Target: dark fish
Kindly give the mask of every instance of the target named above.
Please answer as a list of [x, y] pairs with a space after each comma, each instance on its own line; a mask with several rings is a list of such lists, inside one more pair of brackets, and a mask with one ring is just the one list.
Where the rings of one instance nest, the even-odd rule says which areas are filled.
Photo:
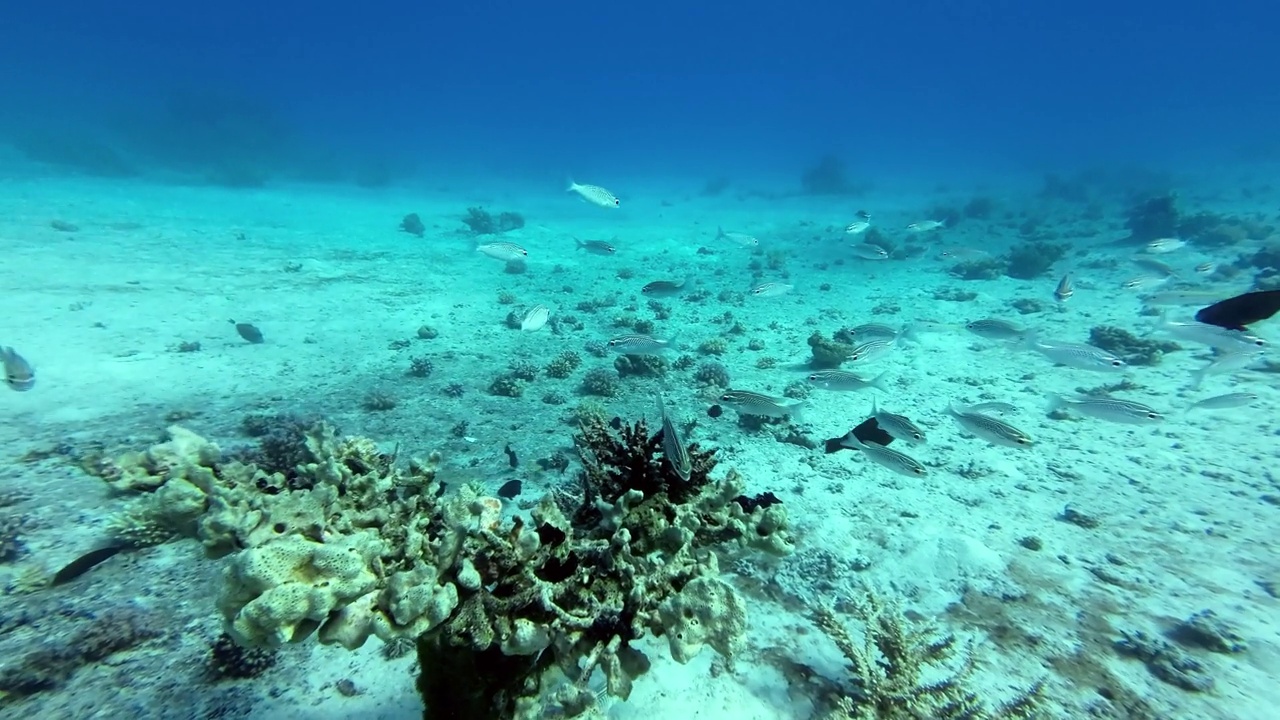
[[650, 297], [668, 297], [680, 294], [685, 286], [687, 281], [683, 280], [676, 282], [664, 280], [649, 282], [641, 289], [641, 293]]
[[1216, 303], [1198, 311], [1195, 316], [1195, 321], [1235, 331], [1244, 331], [1248, 325], [1270, 318], [1280, 311], [1280, 289], [1247, 293]]
[[615, 416], [610, 420], [609, 424], [611, 428], [616, 430], [621, 429], [623, 421], [619, 416]]
[[850, 435], [863, 443], [871, 443], [882, 446], [887, 446], [895, 439], [890, 434], [881, 428], [875, 418], [871, 417], [861, 423], [844, 436], [825, 440], [825, 452], [829, 454], [842, 450], [852, 449], [842, 442]]
[[763, 492], [753, 497], [742, 495], [735, 497], [732, 501], [736, 503], [748, 514], [752, 513], [756, 509], [766, 509], [773, 505], [782, 503], [782, 501], [771, 492]]
[[403, 231], [414, 235], [418, 237], [423, 237], [425, 231], [425, 227], [420, 218], [416, 213], [412, 213], [405, 216], [400, 224], [399, 229]]
[[248, 323], [237, 323], [233, 320], [229, 321], [234, 325], [237, 332], [243, 339], [250, 343], [259, 344], [264, 342], [264, 338], [260, 330], [253, 325]]
[[512, 499], [519, 495], [522, 489], [522, 481], [517, 479], [509, 481], [501, 486], [497, 493], [498, 497], [508, 499]]
[[864, 210], [858, 210], [855, 216], [864, 221], [870, 221], [871, 217], [870, 213]]
[[504, 449], [504, 451], [508, 457], [510, 468], [517, 468], [519, 463], [518, 458], [516, 453], [508, 443]]
[[73, 580], [99, 564], [109, 559], [125, 548], [122, 546], [111, 545], [93, 550], [79, 557], [58, 571], [52, 578], [51, 585], [56, 586]]
[[716, 404], [709, 407], [707, 413], [709, 417], [716, 418], [720, 417], [723, 413], [723, 409], [721, 405]]

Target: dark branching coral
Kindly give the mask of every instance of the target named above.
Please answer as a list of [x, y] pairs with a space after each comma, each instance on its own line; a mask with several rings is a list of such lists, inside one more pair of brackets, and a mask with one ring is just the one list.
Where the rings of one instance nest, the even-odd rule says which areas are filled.
[[228, 635], [224, 633], [211, 644], [209, 656], [209, 673], [215, 679], [245, 679], [257, 677], [272, 667], [276, 659], [276, 651], [269, 649], [244, 647], [238, 644]]
[[993, 711], [987, 709], [979, 696], [967, 684], [975, 665], [967, 650], [957, 658], [956, 638], [949, 634], [938, 634], [932, 627], [914, 627], [897, 609], [887, 605], [872, 593], [852, 603], [857, 619], [865, 623], [865, 642], [859, 646], [833, 611], [823, 608], [815, 612], [815, 622], [828, 635], [851, 664], [849, 677], [825, 698], [828, 707], [821, 720], [981, 720], [989, 718], [1032, 718], [1040, 702], [1042, 686], [1037, 684], [1024, 693]]
[[1151, 198], [1136, 204], [1127, 212], [1126, 227], [1130, 233], [1129, 240], [1136, 243], [1146, 243], [1159, 238], [1177, 236], [1180, 217], [1176, 204], [1177, 196], [1171, 193], [1165, 195]]
[[1008, 265], [1005, 271], [1008, 276], [1019, 279], [1034, 279], [1048, 271], [1054, 263], [1063, 257], [1069, 248], [1067, 244], [1052, 243], [1039, 241], [1018, 244], [1011, 248], [1006, 258]]
[[1174, 342], [1153, 340], [1139, 338], [1124, 329], [1111, 326], [1096, 326], [1091, 328], [1088, 343], [1107, 351], [1120, 358], [1130, 365], [1158, 365], [1166, 353], [1181, 350], [1181, 346]]
[[522, 228], [526, 223], [520, 214], [513, 212], [502, 212], [496, 217], [479, 207], [472, 207], [467, 210], [468, 215], [461, 220], [477, 235], [498, 234], [512, 230]]
[[580, 433], [574, 439], [584, 469], [581, 476], [586, 501], [580, 511], [592, 521], [599, 520], [599, 512], [594, 505], [595, 497], [614, 504], [628, 491], [637, 490], [646, 498], [664, 496], [674, 503], [685, 503], [709, 482], [708, 474], [715, 468], [715, 449], [704, 451], [694, 442], [688, 447], [692, 468], [688, 482], [682, 481], [662, 454], [662, 430], [650, 436], [644, 419], [632, 425], [623, 422], [615, 437], [612, 429], [599, 418], [589, 417], [582, 425]]

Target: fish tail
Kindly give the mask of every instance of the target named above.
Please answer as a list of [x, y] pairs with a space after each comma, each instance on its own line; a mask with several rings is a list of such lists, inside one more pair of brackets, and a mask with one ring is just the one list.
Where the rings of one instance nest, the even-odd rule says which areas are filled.
[[1192, 371], [1192, 379], [1191, 388], [1198, 390], [1201, 386], [1207, 375], [1207, 366], [1206, 368], [1202, 368]]
[[567, 183], [566, 192], [573, 192], [577, 190], [579, 186], [573, 179], [572, 177], [568, 177], [566, 181]]
[[792, 422], [803, 422], [803, 418], [809, 407], [808, 401], [801, 401], [788, 407], [787, 413], [790, 417]]
[[889, 371], [885, 370], [868, 382], [868, 385], [883, 392], [888, 392], [888, 389], [885, 384], [885, 379]]
[[1055, 393], [1047, 393], [1046, 396], [1047, 406], [1046, 413], [1051, 414], [1060, 410], [1067, 405], [1067, 401], [1062, 395]]
[[718, 240], [725, 237], [726, 235], [721, 226], [717, 225], [717, 232], [716, 239]]
[[905, 323], [898, 333], [897, 337], [911, 342], [919, 344], [919, 337], [916, 333], [916, 328], [914, 323]]

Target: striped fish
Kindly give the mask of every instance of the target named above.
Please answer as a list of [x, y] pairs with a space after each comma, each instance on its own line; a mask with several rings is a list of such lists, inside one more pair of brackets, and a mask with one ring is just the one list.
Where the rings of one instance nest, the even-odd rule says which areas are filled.
[[918, 461], [903, 453], [884, 446], [869, 442], [865, 443], [858, 440], [852, 432], [841, 439], [841, 444], [847, 447], [859, 450], [870, 460], [899, 474], [912, 477], [923, 477], [927, 475], [927, 471]]
[[1018, 448], [1026, 448], [1032, 445], [1033, 441], [1027, 434], [1007, 423], [978, 411], [979, 407], [995, 405], [994, 403], [987, 403], [979, 406], [959, 407], [953, 404], [948, 407], [947, 411], [962, 429], [979, 438], [996, 445]]
[[866, 364], [891, 352], [896, 347], [896, 339], [875, 338], [856, 346], [851, 353], [848, 360], [860, 364]]
[[758, 297], [774, 297], [786, 294], [792, 290], [794, 286], [789, 284], [772, 282], [766, 282], [753, 287], [750, 291], [751, 294]]
[[609, 340], [607, 344], [612, 351], [626, 355], [659, 355], [666, 351], [674, 348], [671, 341], [640, 334], [630, 334], [615, 337]]
[[808, 381], [817, 387], [833, 391], [858, 391], [871, 388], [887, 391], [883, 383], [888, 371], [882, 372], [874, 378], [869, 380], [857, 374], [841, 370], [822, 370], [811, 373], [808, 377]]
[[742, 414], [779, 418], [789, 416], [796, 421], [801, 420], [801, 414], [807, 405], [802, 401], [773, 397], [749, 391], [729, 390], [720, 396], [719, 402]]
[[508, 242], [494, 242], [477, 246], [476, 251], [492, 258], [509, 262], [518, 260], [522, 260], [526, 258], [528, 254], [524, 248], [514, 243]]
[[1067, 273], [1062, 278], [1058, 284], [1054, 292], [1054, 296], [1055, 300], [1061, 303], [1070, 299], [1074, 294], [1074, 287], [1071, 273]]
[[901, 440], [914, 445], [923, 444], [927, 441], [922, 430], [909, 419], [901, 415], [879, 410], [876, 401], [873, 397], [873, 407], [872, 414], [880, 428], [896, 439]]
[[1047, 396], [1051, 413], [1067, 407], [1089, 416], [1118, 423], [1140, 425], [1156, 424], [1164, 420], [1163, 414], [1144, 404], [1110, 397], [1085, 397], [1069, 398], [1052, 393]]
[[1198, 401], [1187, 408], [1186, 413], [1198, 409], [1226, 409], [1240, 407], [1252, 404], [1261, 398], [1258, 394], [1250, 392], [1237, 392], [1216, 396]]
[[536, 305], [526, 313], [521, 323], [521, 330], [533, 332], [538, 330], [545, 326], [548, 321], [550, 313], [549, 309], [542, 305]]
[[667, 411], [661, 395], [659, 395], [657, 402], [662, 421], [662, 442], [664, 454], [672, 468], [682, 481], [688, 483], [691, 473], [691, 459], [684, 441], [679, 435]]
[[595, 185], [579, 184], [570, 180], [566, 191], [576, 193], [586, 201], [598, 206], [608, 208], [617, 208], [621, 205], [619, 199], [611, 192], [604, 188]]

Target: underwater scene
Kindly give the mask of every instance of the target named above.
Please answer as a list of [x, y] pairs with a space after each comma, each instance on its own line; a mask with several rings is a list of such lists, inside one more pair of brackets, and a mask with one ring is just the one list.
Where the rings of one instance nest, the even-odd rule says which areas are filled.
[[0, 719], [344, 720], [639, 720], [1264, 719], [1280, 717], [1280, 355], [1280, 111], [1274, 43], [1280, 5], [1130, 2], [498, 3], [98, 2], [14, 4], [0, 21], [0, 365]]

